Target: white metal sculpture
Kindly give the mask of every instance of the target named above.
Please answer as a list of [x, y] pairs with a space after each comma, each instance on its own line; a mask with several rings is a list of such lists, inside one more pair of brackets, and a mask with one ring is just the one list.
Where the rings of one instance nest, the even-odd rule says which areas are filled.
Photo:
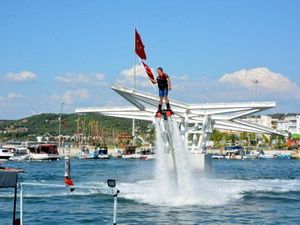
[[[246, 102], [224, 103], [215, 103], [193, 104], [184, 103], [173, 100], [169, 100], [174, 113], [173, 117], [179, 125], [180, 131], [186, 145], [191, 153], [206, 153], [207, 149], [207, 144], [213, 129], [213, 128], [225, 130], [272, 134], [281, 134], [274, 129], [245, 121], [240, 119], [241, 117], [266, 110], [276, 106], [276, 102]], [[79, 108], [74, 111], [80, 113], [93, 112], [97, 112], [107, 116], [122, 118], [138, 119], [148, 121], [154, 121], [159, 99], [158, 97], [148, 93], [128, 88], [117, 86], [112, 86], [112, 89], [134, 106], [124, 107], [101, 107]], [[167, 145], [171, 146], [173, 144], [168, 142]]]

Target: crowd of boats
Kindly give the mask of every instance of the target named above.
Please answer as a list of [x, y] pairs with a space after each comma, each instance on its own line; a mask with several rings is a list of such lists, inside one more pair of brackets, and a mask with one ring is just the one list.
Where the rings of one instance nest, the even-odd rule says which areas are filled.
[[[79, 159], [108, 159], [112, 158], [135, 159], [148, 160], [155, 159], [155, 148], [151, 146], [145, 147], [137, 147], [133, 145], [129, 145], [122, 149], [117, 149], [117, 148], [108, 150], [107, 146], [96, 146], [98, 147], [84, 145], [73, 150], [71, 157], [75, 157]], [[32, 143], [24, 145], [17, 145], [9, 144], [0, 146], [0, 160], [20, 161], [25, 160], [29, 161], [34, 160], [42, 161], [43, 160], [59, 160], [66, 154], [59, 154], [57, 144], [53, 143]], [[275, 158], [282, 159], [290, 159], [295, 158], [295, 156], [286, 151], [281, 152], [275, 151], [265, 151], [261, 149], [251, 149], [251, 150], [241, 146], [228, 146], [218, 152], [212, 152], [212, 159], [271, 159]]]
[[239, 160], [254, 159], [292, 159], [293, 155], [286, 151], [287, 152], [269, 151], [261, 149], [256, 149], [252, 150], [245, 148], [242, 146], [226, 146], [228, 147], [224, 147], [224, 149], [223, 153], [214, 153], [212, 156], [213, 159], [241, 159]]
[[0, 151], [0, 159], [3, 160], [19, 161], [24, 160], [57, 160], [61, 158], [61, 157], [58, 152], [57, 146], [56, 144], [44, 143], [40, 143], [38, 144], [31, 144], [27, 146], [18, 146], [12, 145], [10, 144], [1, 146]]
[[116, 158], [131, 159], [137, 159], [148, 160], [153, 159], [155, 158], [154, 147], [138, 147], [131, 145], [129, 145], [124, 148], [126, 149], [119, 149], [115, 148], [114, 150], [109, 153], [107, 147], [105, 146], [100, 146], [91, 151], [87, 146], [83, 146], [80, 150], [77, 155], [79, 159], [108, 159], [112, 157]]
[[[58, 160], [62, 158], [64, 154], [59, 154], [57, 144], [49, 143], [31, 143], [24, 145], [18, 145], [8, 144], [0, 146], [0, 160], [21, 161], [25, 160], [29, 161], [34, 160], [40, 161], [45, 160]], [[75, 150], [76, 154], [71, 154], [71, 157], [76, 157], [79, 159], [106, 159], [113, 158], [136, 159], [140, 159], [147, 160], [155, 158], [154, 149], [153, 147], [138, 147], [129, 145], [125, 147], [125, 149], [116, 149], [109, 151], [106, 146], [100, 146], [94, 147], [83, 145]], [[65, 150], [65, 147], [62, 148]]]

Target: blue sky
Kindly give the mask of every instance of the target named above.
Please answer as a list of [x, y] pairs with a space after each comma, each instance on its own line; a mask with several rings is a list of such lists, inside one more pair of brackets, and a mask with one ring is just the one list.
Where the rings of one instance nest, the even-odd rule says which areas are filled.
[[[173, 79], [174, 89], [171, 96], [180, 100], [196, 102], [235, 101], [246, 101], [253, 100], [254, 91], [249, 82], [253, 79], [259, 79], [259, 83], [257, 100], [278, 100], [278, 109], [269, 112], [300, 112], [300, 67], [299, 63], [300, 53], [300, 1], [251, 1], [243, 0], [228, 1], [222, 0], [208, 1], [148, 1], [144, 0], [134, 1], [19, 1], [0, 1], [0, 74], [1, 78], [0, 101], [0, 118], [5, 119], [18, 118], [41, 112], [58, 112], [62, 101], [66, 101], [66, 112], [72, 112], [76, 107], [109, 105], [123, 103], [109, 88], [111, 83], [119, 83], [130, 86], [130, 75], [123, 70], [131, 68], [134, 62], [133, 45], [133, 30], [136, 26], [145, 44], [149, 65], [153, 67], [162, 66]], [[146, 79], [141, 73], [138, 88], [151, 91], [145, 83]]]

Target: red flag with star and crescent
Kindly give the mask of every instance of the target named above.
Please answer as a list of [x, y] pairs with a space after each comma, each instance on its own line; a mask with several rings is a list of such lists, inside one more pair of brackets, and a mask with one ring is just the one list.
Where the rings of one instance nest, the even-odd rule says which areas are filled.
[[142, 63], [147, 74], [150, 79], [151, 77], [151, 82], [154, 83], [152, 80], [155, 80], [154, 75], [152, 72], [151, 68], [141, 60]]
[[138, 56], [142, 59], [146, 60], [147, 57], [146, 56], [145, 50], [144, 49], [145, 47], [141, 39], [141, 37], [137, 31], [136, 29], [135, 31], [135, 51]]

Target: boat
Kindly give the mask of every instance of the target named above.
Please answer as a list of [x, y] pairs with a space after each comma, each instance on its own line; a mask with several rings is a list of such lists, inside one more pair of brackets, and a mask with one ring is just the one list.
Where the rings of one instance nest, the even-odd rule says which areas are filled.
[[109, 159], [107, 147], [103, 146], [99, 147], [96, 147], [94, 151], [91, 152], [85, 145], [78, 153], [78, 158], [81, 159]]
[[283, 154], [281, 153], [274, 156], [278, 159], [291, 159], [292, 158], [291, 155], [287, 154]]
[[117, 158], [121, 158], [122, 156], [122, 150], [115, 147], [115, 148], [112, 153], [112, 155], [111, 153], [112, 157]]
[[0, 148], [0, 159], [4, 159], [7, 160], [11, 157], [14, 156], [13, 150], [6, 148]]
[[255, 151], [246, 151], [246, 153], [247, 154], [243, 155], [243, 159], [255, 159], [259, 158], [260, 154], [261, 156], [261, 151], [257, 150]]
[[102, 147], [97, 147], [96, 151], [98, 151], [98, 158], [101, 159], [109, 159], [108, 150], [106, 146], [100, 146]]
[[96, 150], [91, 152], [85, 145], [79, 152], [78, 154], [78, 158], [81, 159], [97, 159], [98, 157], [98, 152]]
[[89, 154], [90, 153], [88, 148], [85, 146], [83, 146], [80, 150], [77, 155], [78, 159], [87, 159], [87, 157]]
[[224, 155], [214, 154], [212, 155], [212, 159], [224, 159], [225, 158]]
[[155, 151], [154, 147], [141, 147], [139, 151], [141, 153], [140, 155], [140, 159], [146, 160], [150, 160], [155, 159], [155, 153], [154, 149]]
[[261, 154], [257, 157], [260, 159], [274, 159], [275, 158], [273, 154], [267, 154], [263, 151], [261, 149]]
[[18, 161], [29, 160], [30, 158], [30, 152], [28, 148], [23, 147], [19, 147], [14, 150], [14, 155], [8, 159], [11, 161]]
[[126, 145], [124, 152], [123, 150], [122, 158], [125, 159], [139, 159], [141, 158], [141, 154], [136, 151], [136, 146], [132, 145], [128, 145], [127, 147]]
[[225, 155], [225, 159], [243, 159], [243, 147], [241, 146], [225, 146], [224, 148], [226, 153]]
[[61, 158], [59, 154], [58, 155], [57, 145], [53, 144], [48, 144], [48, 143], [46, 144], [40, 144], [33, 146], [28, 147], [30, 154], [29, 160], [58, 160]]

